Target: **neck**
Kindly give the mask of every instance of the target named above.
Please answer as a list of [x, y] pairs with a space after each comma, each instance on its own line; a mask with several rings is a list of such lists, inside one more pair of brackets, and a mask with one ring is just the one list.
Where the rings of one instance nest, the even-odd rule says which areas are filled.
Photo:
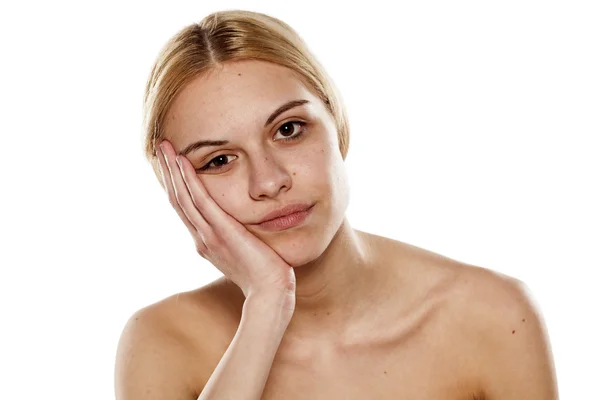
[[379, 253], [372, 236], [351, 228], [345, 217], [343, 222], [327, 249], [315, 260], [295, 268], [296, 278], [296, 305], [294, 313], [286, 332], [307, 336], [338, 334], [347, 328], [351, 321], [355, 321], [371, 311], [368, 306], [373, 302], [374, 296], [381, 292], [382, 286], [385, 282], [382, 266], [376, 260], [375, 255]]

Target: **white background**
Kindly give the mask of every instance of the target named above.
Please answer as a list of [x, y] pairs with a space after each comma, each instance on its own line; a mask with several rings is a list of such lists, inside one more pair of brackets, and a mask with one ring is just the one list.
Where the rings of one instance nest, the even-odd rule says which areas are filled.
[[346, 161], [351, 183], [351, 203], [346, 215], [355, 228], [400, 240], [460, 260], [519, 278], [528, 284], [545, 318], [553, 347], [561, 399], [594, 398], [597, 394], [600, 327], [597, 323], [599, 250], [600, 12], [595, 1], [446, 1], [339, 3], [320, 1], [219, 1], [119, 2], [5, 2], [0, 9], [1, 216], [0, 335], [1, 398], [113, 399], [113, 365], [118, 338], [127, 319], [136, 310], [177, 292], [194, 289], [222, 275], [196, 253], [191, 238], [169, 203], [141, 152], [141, 109], [144, 84], [160, 47], [181, 28], [218, 9], [239, 8], [264, 12], [286, 21], [299, 32], [328, 70], [344, 97], [351, 123], [350, 151]]

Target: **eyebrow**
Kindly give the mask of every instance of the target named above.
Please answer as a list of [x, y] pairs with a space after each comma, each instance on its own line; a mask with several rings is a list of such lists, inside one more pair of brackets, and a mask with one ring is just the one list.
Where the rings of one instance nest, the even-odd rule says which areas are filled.
[[[182, 155], [187, 155], [192, 152], [201, 148], [209, 146], [221, 146], [229, 143], [229, 140], [202, 140], [190, 144], [177, 154]], [[311, 102], [304, 99], [299, 100], [293, 100], [288, 102], [284, 104], [278, 108], [269, 116], [264, 125], [265, 128], [271, 123], [281, 114], [291, 109]]]

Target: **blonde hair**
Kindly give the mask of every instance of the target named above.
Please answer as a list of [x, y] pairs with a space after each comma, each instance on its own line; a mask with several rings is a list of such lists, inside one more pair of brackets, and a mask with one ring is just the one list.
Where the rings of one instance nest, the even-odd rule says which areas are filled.
[[151, 163], [155, 173], [162, 185], [156, 154], [155, 144], [164, 139], [164, 123], [166, 114], [177, 95], [187, 83], [200, 76], [229, 61], [258, 60], [269, 62], [289, 68], [297, 73], [305, 85], [319, 97], [334, 120], [337, 129], [339, 148], [345, 161], [349, 145], [349, 124], [345, 108], [341, 96], [331, 79], [300, 37], [289, 25], [278, 19], [261, 13], [242, 10], [226, 10], [210, 14], [197, 23], [192, 24], [182, 29], [167, 42], [158, 55], [146, 84], [144, 99], [143, 131], [145, 156]]

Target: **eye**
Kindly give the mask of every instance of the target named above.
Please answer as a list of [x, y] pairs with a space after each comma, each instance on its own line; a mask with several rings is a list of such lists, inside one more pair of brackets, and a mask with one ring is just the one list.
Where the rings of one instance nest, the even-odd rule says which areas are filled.
[[[234, 157], [238, 157], [233, 155], [227, 155], [223, 154], [216, 157], [211, 160], [206, 164], [204, 166], [197, 169], [198, 171], [217, 170], [222, 168], [222, 165], [227, 165], [222, 162], [223, 159], [227, 160], [227, 158], [232, 156]], [[211, 164], [222, 164], [221, 166], [214, 167], [210, 167]]]
[[[282, 140], [286, 141], [299, 139], [304, 133], [305, 131], [305, 127], [306, 123], [301, 121], [288, 121], [280, 126], [277, 132], [279, 132], [285, 127], [289, 127], [295, 125], [297, 125], [301, 128], [297, 134], [293, 136], [289, 136], [285, 137]], [[294, 133], [294, 130], [290, 131], [289, 129], [286, 129], [287, 133], [283, 133], [284, 135], [292, 133]]]
[[[294, 134], [295, 130], [293, 128], [289, 129], [284, 129], [286, 132], [282, 135], [288, 135], [295, 134], [292, 136], [287, 136], [280, 140], [285, 141], [291, 141], [296, 140], [303, 136], [305, 132], [306, 128], [305, 129], [306, 122], [298, 121], [288, 121], [281, 125], [277, 131], [278, 134], [282, 129], [282, 128], [291, 127], [295, 125], [299, 126], [300, 128], [297, 133]], [[229, 164], [226, 161], [228, 157], [238, 157], [234, 155], [229, 155], [223, 154], [217, 156], [209, 161], [208, 163], [201, 167], [196, 170], [199, 171], [215, 171], [224, 168], [222, 167]], [[211, 167], [211, 164], [219, 165], [220, 166]]]

